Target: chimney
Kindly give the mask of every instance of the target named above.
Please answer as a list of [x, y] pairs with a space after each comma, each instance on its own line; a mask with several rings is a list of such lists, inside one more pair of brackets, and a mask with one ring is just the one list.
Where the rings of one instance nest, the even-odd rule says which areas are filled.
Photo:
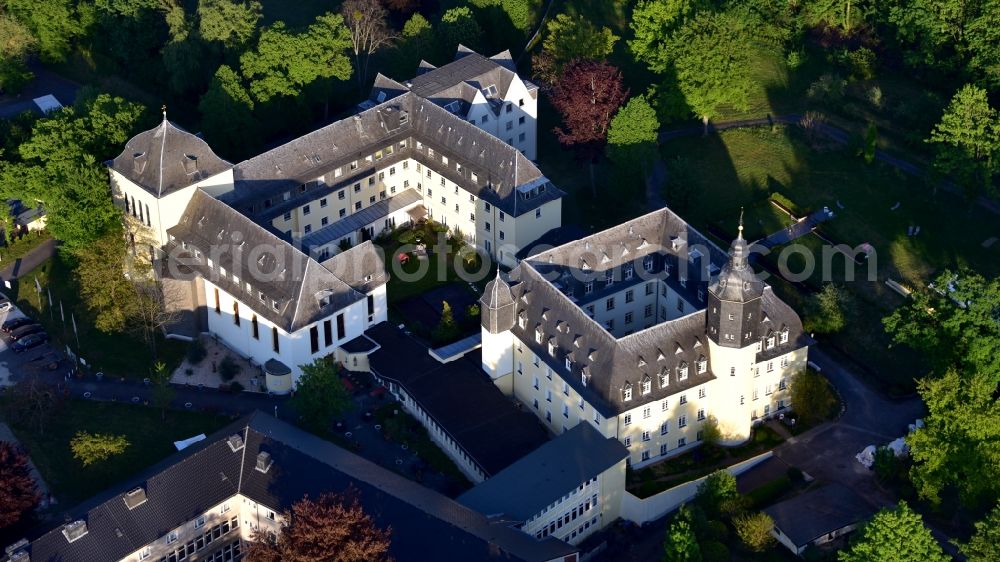
[[123, 498], [125, 503], [129, 510], [131, 510], [146, 502], [147, 498], [144, 488], [138, 487], [126, 493]]
[[258, 453], [256, 460], [256, 465], [255, 469], [260, 472], [267, 473], [273, 463], [273, 462], [269, 453], [262, 451]]
[[62, 533], [70, 544], [84, 536], [88, 533], [86, 522], [83, 520], [77, 520], [65, 525], [62, 530]]
[[234, 434], [227, 438], [227, 443], [232, 451], [236, 452], [240, 450], [244, 447], [244, 443], [241, 434]]

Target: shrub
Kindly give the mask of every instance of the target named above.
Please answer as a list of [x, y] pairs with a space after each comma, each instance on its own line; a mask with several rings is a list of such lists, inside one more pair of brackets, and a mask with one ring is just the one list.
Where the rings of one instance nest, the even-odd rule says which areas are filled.
[[786, 56], [786, 64], [791, 72], [799, 68], [806, 63], [808, 57], [804, 49], [797, 49], [789, 52]]
[[807, 96], [816, 102], [827, 105], [836, 105], [843, 99], [846, 81], [838, 75], [828, 73], [823, 75], [817, 80], [810, 85], [807, 91]]
[[838, 402], [829, 382], [823, 375], [807, 369], [793, 376], [791, 383], [791, 397], [793, 406], [800, 419], [807, 422], [818, 422], [831, 417], [836, 414]]
[[751, 550], [755, 552], [763, 552], [772, 546], [775, 540], [771, 532], [774, 526], [773, 521], [770, 516], [761, 512], [736, 517], [733, 521], [737, 534], [745, 545]]
[[237, 394], [245, 390], [244, 386], [238, 381], [234, 381], [230, 384], [229, 388], [232, 393]]
[[241, 368], [231, 356], [227, 355], [222, 360], [218, 366], [218, 371], [223, 380], [229, 381], [236, 377], [240, 373]]
[[199, 338], [194, 338], [187, 347], [186, 357], [189, 363], [193, 365], [199, 364], [207, 355], [207, 351], [204, 345]]
[[703, 562], [728, 562], [730, 559], [730, 551], [726, 545], [717, 541], [711, 541], [700, 544], [700, 546]]
[[121, 454], [131, 445], [125, 435], [91, 433], [79, 430], [71, 440], [70, 445], [74, 458], [81, 461], [84, 466], [88, 466]]
[[729, 534], [729, 530], [724, 522], [716, 520], [710, 520], [705, 525], [705, 539], [711, 541], [716, 541], [724, 543], [728, 538]]

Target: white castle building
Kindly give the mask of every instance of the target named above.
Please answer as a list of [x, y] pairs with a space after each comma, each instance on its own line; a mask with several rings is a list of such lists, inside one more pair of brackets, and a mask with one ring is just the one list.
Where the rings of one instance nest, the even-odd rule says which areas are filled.
[[[533, 149], [537, 89], [513, 75], [508, 55], [490, 59], [462, 50], [455, 62], [425, 73], [411, 81], [413, 90], [375, 93], [383, 102], [233, 166], [213, 153], [207, 142], [164, 119], [161, 124], [132, 138], [118, 157], [108, 163], [115, 202], [145, 226], [154, 242], [148, 252], [165, 260], [165, 276], [176, 308], [184, 312], [186, 320], [173, 328], [174, 334], [186, 337], [208, 332], [266, 370], [268, 391], [289, 392], [302, 364], [333, 353], [342, 359], [341, 345], [361, 335], [367, 327], [386, 320], [385, 266], [370, 240], [404, 223], [428, 218], [445, 225], [483, 253], [511, 267], [516, 253], [561, 224], [561, 193], [524, 154]], [[475, 77], [494, 81], [483, 86], [489, 111], [515, 119], [531, 114], [520, 130], [532, 135], [519, 148], [488, 133], [475, 103], [459, 112], [438, 103], [452, 89], [464, 92]], [[502, 100], [515, 95], [518, 109]]]
[[798, 315], [755, 275], [748, 262], [748, 246], [741, 233], [726, 254], [666, 208], [568, 244], [530, 256], [511, 271], [509, 283], [499, 276], [486, 287], [482, 303], [482, 366], [501, 390], [522, 402], [557, 435], [581, 423], [591, 423], [603, 436], [618, 438], [630, 451], [630, 465], [639, 466], [689, 450], [701, 441], [703, 424], [716, 419], [723, 444], [734, 445], [749, 439], [752, 425], [789, 407], [790, 376], [806, 367], [808, 348]]

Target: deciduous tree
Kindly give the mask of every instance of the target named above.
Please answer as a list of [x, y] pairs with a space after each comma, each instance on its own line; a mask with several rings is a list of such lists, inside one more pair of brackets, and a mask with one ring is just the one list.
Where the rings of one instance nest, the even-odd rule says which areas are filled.
[[0, 440], [0, 530], [16, 523], [23, 517], [25, 513], [33, 509], [38, 505], [40, 498], [35, 481], [30, 469], [28, 456], [18, 447], [12, 443]]
[[749, 23], [742, 12], [700, 12], [676, 31], [667, 45], [665, 53], [672, 62], [676, 73], [677, 84], [687, 103], [696, 116], [702, 119], [706, 132], [709, 120], [725, 107], [746, 110], [749, 106], [749, 97], [752, 85], [750, 53], [751, 35], [748, 30]]
[[624, 167], [634, 167], [645, 171], [651, 162], [657, 157], [657, 142], [660, 125], [655, 111], [646, 100], [644, 96], [639, 95], [632, 98], [620, 109], [612, 120], [608, 132], [608, 156], [616, 165]]
[[221, 43], [228, 49], [238, 49], [247, 45], [257, 32], [258, 24], [262, 15], [262, 4], [256, 0], [243, 1], [239, 0], [201, 0], [198, 5], [199, 28], [201, 37], [207, 41], [216, 41]]
[[155, 363], [150, 379], [153, 385], [152, 389], [151, 398], [152, 405], [160, 410], [161, 414], [161, 420], [165, 421], [167, 409], [176, 396], [176, 392], [170, 382], [170, 372], [165, 363], [159, 361]]
[[[550, 94], [550, 99], [562, 117], [563, 125], [554, 129], [561, 143], [576, 150], [579, 156], [592, 164], [603, 150], [611, 121], [629, 93], [623, 86], [621, 72], [614, 66], [604, 62], [586, 61], [575, 61], [568, 66]], [[592, 189], [596, 197], [596, 186], [592, 179]]]
[[0, 13], [0, 91], [16, 93], [33, 77], [27, 66], [28, 57], [33, 53], [37, 46], [37, 42], [28, 27], [9, 14]]
[[918, 390], [929, 412], [924, 418], [925, 426], [906, 436], [913, 462], [910, 472], [911, 479], [920, 497], [939, 504], [943, 492], [950, 487], [956, 489], [963, 504], [973, 508], [995, 504], [1000, 498], [1000, 450], [996, 445], [1000, 440], [1000, 405], [995, 396], [997, 386], [996, 373], [962, 373], [951, 370], [938, 377], [928, 377], [919, 381]]
[[353, 489], [344, 494], [326, 493], [313, 500], [307, 497], [297, 502], [287, 511], [282, 514], [282, 525], [277, 537], [271, 538], [263, 531], [255, 531], [247, 550], [246, 562], [388, 562], [392, 560], [389, 554], [391, 528], [381, 529], [362, 508]]
[[733, 514], [741, 509], [737, 508], [741, 498], [737, 488], [735, 477], [726, 470], [720, 469], [707, 476], [698, 487], [695, 502], [705, 513], [710, 519], [725, 514]]
[[253, 114], [255, 104], [239, 76], [233, 69], [226, 65], [221, 65], [210, 82], [208, 90], [201, 98], [198, 106], [202, 116], [202, 125], [206, 138], [216, 151], [227, 156], [247, 156], [260, 142], [260, 124]]
[[635, 37], [627, 43], [636, 59], [645, 63], [653, 72], [662, 73], [672, 65], [668, 47], [672, 34], [697, 12], [705, 8], [707, 4], [702, 0], [640, 0], [633, 11], [630, 25]]
[[910, 509], [906, 502], [900, 502], [897, 507], [883, 509], [864, 525], [849, 548], [838, 553], [839, 562], [944, 562], [951, 560], [944, 553], [930, 532], [924, 525], [921, 517]]
[[356, 74], [358, 79], [359, 90], [363, 92], [368, 76], [369, 61], [374, 53], [383, 48], [388, 46], [395, 40], [396, 36], [388, 25], [387, 20], [387, 12], [380, 0], [346, 0], [342, 6], [341, 11], [347, 26], [350, 31], [351, 43], [351, 49], [355, 57]]
[[112, 457], [122, 454], [130, 445], [128, 439], [123, 435], [92, 433], [85, 431], [78, 431], [71, 440], [70, 445], [74, 458], [80, 461], [84, 467], [99, 463]]
[[790, 391], [792, 406], [802, 420], [813, 423], [823, 421], [835, 413], [834, 409], [838, 403], [837, 399], [829, 382], [825, 376], [810, 369], [806, 369], [795, 374], [792, 378]]
[[312, 431], [319, 433], [327, 432], [332, 420], [350, 409], [353, 405], [349, 394], [339, 376], [339, 368], [335, 362], [325, 358], [320, 358], [309, 364], [301, 365], [302, 375], [298, 380], [291, 404], [295, 412], [299, 415], [302, 425]]
[[774, 545], [775, 540], [771, 532], [774, 527], [774, 523], [771, 517], [762, 512], [756, 512], [735, 517], [733, 523], [737, 534], [745, 545], [751, 550], [755, 552], [762, 552]]
[[250, 81], [249, 91], [257, 101], [266, 102], [279, 96], [298, 96], [304, 87], [318, 79], [327, 78], [348, 79], [353, 71], [347, 53], [351, 47], [351, 35], [341, 15], [328, 13], [321, 16], [302, 33], [291, 33], [282, 22], [278, 22], [261, 32], [256, 49], [245, 53], [240, 58], [242, 75]]
[[545, 39], [543, 41], [543, 50], [552, 57], [559, 69], [564, 65], [576, 59], [603, 60], [612, 53], [615, 44], [619, 38], [607, 27], [598, 27], [579, 14], [573, 14], [561, 13], [547, 23]]
[[690, 508], [683, 504], [668, 526], [664, 544], [663, 562], [702, 562], [702, 557], [698, 542], [692, 527], [692, 517]]
[[984, 519], [975, 523], [975, 531], [967, 543], [962, 543], [958, 545], [969, 562], [994, 562], [1000, 559], [1000, 503]]
[[65, 60], [72, 48], [74, 41], [86, 31], [80, 17], [76, 3], [70, 0], [7, 0], [7, 9], [28, 26], [38, 43], [38, 51], [41, 59], [46, 62], [59, 62]]
[[936, 152], [934, 165], [939, 171], [952, 177], [967, 190], [970, 195], [983, 191], [993, 192], [992, 180], [997, 170], [997, 157], [1000, 152], [1000, 119], [996, 110], [991, 106], [985, 90], [975, 86], [967, 85], [959, 89], [945, 110], [940, 122], [934, 127], [927, 142], [934, 144]]
[[449, 59], [454, 53], [459, 43], [473, 49], [478, 46], [482, 31], [471, 10], [466, 5], [447, 10], [442, 16], [438, 29], [442, 42], [442, 51], [441, 55], [443, 59]]
[[13, 424], [23, 426], [43, 436], [48, 422], [57, 412], [64, 402], [63, 394], [53, 385], [44, 381], [36, 375], [26, 375], [9, 390], [9, 399], [6, 406], [6, 413]]

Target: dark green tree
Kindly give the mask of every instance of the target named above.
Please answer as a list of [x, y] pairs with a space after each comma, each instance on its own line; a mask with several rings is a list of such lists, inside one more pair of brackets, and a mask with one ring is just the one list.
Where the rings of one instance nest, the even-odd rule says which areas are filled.
[[1000, 403], [996, 399], [996, 372], [962, 373], [950, 370], [939, 377], [922, 379], [918, 384], [918, 390], [929, 412], [924, 418], [925, 426], [906, 436], [913, 462], [910, 472], [911, 479], [920, 497], [939, 504], [943, 492], [950, 487], [956, 488], [963, 503], [972, 508], [993, 505], [1000, 499], [1000, 448], [996, 447], [1000, 439]]
[[632, 98], [617, 112], [611, 122], [607, 136], [607, 156], [619, 167], [634, 167], [640, 170], [647, 170], [652, 161], [657, 157], [657, 142], [660, 125], [655, 111], [649, 104], [644, 96], [640, 95]]
[[802, 420], [809, 423], [816, 423], [827, 419], [834, 415], [838, 401], [830, 384], [826, 377], [810, 369], [806, 369], [796, 374], [792, 377], [790, 390], [792, 407]]
[[819, 292], [808, 297], [804, 312], [804, 328], [809, 332], [828, 334], [836, 333], [842, 330], [846, 324], [845, 310], [848, 297], [843, 290], [831, 283], [826, 283]]
[[696, 13], [706, 7], [707, 3], [702, 0], [640, 0], [633, 11], [630, 25], [634, 34], [634, 39], [628, 41], [629, 47], [637, 60], [646, 64], [653, 72], [662, 73], [672, 66], [673, 62], [669, 53], [669, 46], [672, 35]]
[[448, 9], [442, 16], [438, 29], [438, 34], [441, 39], [441, 56], [443, 60], [450, 60], [459, 44], [472, 48], [478, 47], [482, 31], [471, 10], [465, 6]]
[[38, 54], [44, 62], [59, 62], [65, 60], [72, 48], [74, 41], [87, 31], [78, 13], [77, 3], [70, 0], [7, 0], [7, 10], [28, 26], [38, 43]]
[[30, 29], [15, 18], [7, 14], [0, 12], [0, 91], [15, 93], [21, 90], [24, 86], [33, 76], [27, 67], [29, 56], [36, 50], [37, 42]]
[[744, 110], [748, 108], [750, 92], [754, 84], [751, 74], [750, 45], [752, 40], [751, 27], [754, 23], [745, 19], [745, 11], [731, 11], [718, 13], [700, 12], [673, 34], [665, 52], [673, 64], [678, 86], [692, 112], [702, 120], [707, 131], [708, 123], [724, 106]]
[[202, 125], [206, 138], [216, 151], [227, 156], [247, 156], [259, 145], [261, 136], [259, 123], [253, 114], [254, 102], [236, 72], [228, 66], [221, 65], [209, 85], [208, 91], [203, 95], [199, 103], [199, 109], [202, 115]]
[[934, 144], [936, 153], [934, 165], [937, 170], [952, 177], [972, 195], [982, 191], [993, 192], [992, 180], [997, 171], [997, 157], [1000, 152], [1000, 119], [996, 110], [990, 105], [986, 90], [972, 85], [967, 85], [959, 89], [945, 110], [940, 122], [934, 127], [927, 142]]
[[896, 508], [885, 508], [878, 513], [860, 530], [849, 548], [838, 553], [839, 562], [946, 562], [951, 559], [944, 554], [940, 546], [925, 526], [919, 514], [913, 512], [905, 502], [900, 502]]
[[150, 61], [158, 61], [159, 50], [169, 41], [170, 31], [166, 17], [168, 11], [160, 0], [93, 0], [94, 14], [97, 29], [87, 35], [102, 52], [128, 73], [135, 74], [144, 71], [148, 74], [151, 69]]
[[316, 433], [324, 433], [329, 430], [331, 421], [349, 410], [354, 405], [349, 394], [339, 376], [339, 366], [328, 358], [320, 358], [309, 364], [301, 365], [302, 374], [298, 380], [290, 405], [299, 416], [302, 426]]
[[668, 526], [667, 532], [664, 543], [664, 549], [663, 562], [702, 562], [702, 555], [693, 528], [691, 510], [683, 504]]
[[608, 27], [597, 27], [588, 19], [579, 14], [560, 13], [546, 24], [546, 36], [543, 41], [543, 50], [551, 55], [556, 64], [560, 67], [575, 59], [604, 60], [612, 53], [615, 44], [619, 38]]
[[967, 543], [958, 544], [962, 552], [967, 558], [968, 562], [994, 562], [1000, 559], [1000, 503], [984, 519], [975, 523], [975, 531]]
[[257, 101], [266, 102], [274, 98], [284, 96], [297, 97], [306, 86], [319, 79], [332, 78], [347, 80], [352, 74], [351, 62], [347, 54], [351, 45], [350, 32], [345, 25], [342, 15], [328, 13], [321, 16], [302, 33], [291, 33], [281, 21], [262, 31], [255, 50], [244, 53], [240, 59], [242, 75], [250, 81], [249, 91]]
[[227, 49], [240, 49], [247, 45], [257, 32], [258, 24], [262, 15], [262, 7], [259, 1], [255, 0], [244, 1], [238, 0], [201, 0], [198, 5], [198, 14], [200, 35], [205, 41], [222, 43]]
[[725, 469], [720, 469], [707, 476], [698, 487], [695, 499], [695, 504], [702, 509], [708, 518], [713, 518], [723, 515], [732, 515], [742, 510], [742, 498], [738, 492], [735, 477]]

